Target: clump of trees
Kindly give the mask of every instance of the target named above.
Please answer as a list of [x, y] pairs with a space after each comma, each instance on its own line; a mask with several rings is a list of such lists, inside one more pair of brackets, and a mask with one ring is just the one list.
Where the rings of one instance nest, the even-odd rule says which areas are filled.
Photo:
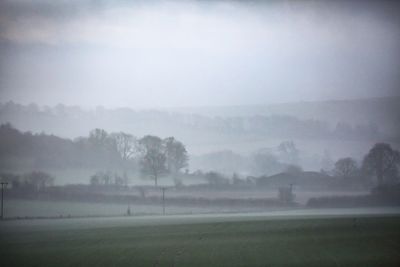
[[[152, 111], [136, 111], [128, 109], [119, 109], [111, 110], [99, 107], [91, 111], [84, 110], [76, 106], [67, 106], [60, 104], [54, 107], [41, 107], [35, 104], [23, 105], [11, 102], [0, 103], [0, 121], [11, 121], [19, 125], [38, 131], [45, 129], [50, 123], [55, 133], [71, 136], [81, 135], [85, 131], [93, 128], [96, 123], [105, 119], [116, 122], [119, 126], [129, 124], [132, 130], [137, 127], [146, 127], [150, 124], [163, 125], [167, 122], [178, 131], [183, 132], [191, 131], [197, 133], [213, 132], [232, 135], [253, 134], [259, 136], [280, 137], [291, 138], [296, 137], [300, 138], [339, 139], [355, 139], [374, 140], [384, 135], [376, 124], [372, 123], [356, 125], [345, 122], [338, 122], [336, 126], [332, 128], [327, 121], [312, 119], [303, 119], [293, 116], [275, 114], [266, 116], [260, 115], [250, 116], [216, 117], [193, 114], [182, 116], [166, 112]], [[72, 125], [80, 125], [84, 127], [68, 127]]]
[[[172, 137], [162, 139], [157, 136], [148, 135], [139, 139], [131, 134], [123, 132], [115, 132], [111, 133], [99, 128], [92, 130], [87, 137], [80, 137], [72, 140], [44, 134], [33, 134], [29, 132], [22, 133], [8, 124], [0, 125], [0, 169], [30, 169], [79, 168], [108, 170], [94, 174], [91, 178], [91, 184], [128, 184], [128, 172], [142, 173], [143, 175], [152, 177], [157, 185], [159, 177], [165, 174], [176, 175], [184, 168], [188, 166], [188, 155], [184, 144]], [[108, 173], [121, 172], [121, 176]]]
[[111, 171], [107, 171], [103, 172], [104, 171], [99, 171], [90, 177], [90, 184], [93, 186], [100, 186], [102, 185], [107, 186], [111, 185], [120, 186], [126, 186], [125, 179], [116, 173], [112, 173]]
[[394, 184], [399, 182], [399, 174], [398, 170], [400, 163], [400, 153], [389, 145], [391, 144], [383, 143], [376, 143], [364, 157], [361, 166], [358, 166], [356, 160], [350, 157], [342, 158], [336, 161], [333, 171], [334, 176], [341, 179], [344, 184], [351, 184], [352, 181], [358, 181], [367, 183], [369, 178], [376, 179], [376, 183], [378, 186], [384, 186], [390, 184]]
[[0, 179], [2, 182], [6, 182], [10, 184], [12, 189], [14, 190], [32, 192], [38, 192], [46, 188], [54, 185], [54, 177], [48, 173], [41, 171], [33, 171], [28, 173], [23, 174], [3, 173], [0, 174]]
[[354, 196], [336, 196], [313, 198], [309, 199], [307, 206], [314, 207], [347, 207], [352, 206], [356, 207], [363, 206], [391, 206], [400, 204], [400, 187], [399, 178], [400, 152], [392, 148], [390, 144], [384, 143], [376, 143], [364, 157], [360, 168], [353, 158], [344, 158], [340, 159], [336, 162], [334, 171], [335, 175], [343, 178], [344, 184], [348, 185], [353, 181], [365, 182], [372, 178], [375, 185], [372, 189], [370, 195]]
[[[130, 161], [134, 160], [138, 162], [140, 170], [143, 176], [151, 177], [154, 181], [155, 186], [158, 186], [158, 180], [160, 176], [168, 174], [175, 176], [180, 172], [182, 168], [188, 166], [188, 157], [186, 149], [184, 145], [173, 137], [162, 139], [158, 136], [148, 135], [138, 139], [132, 135], [121, 132], [110, 135], [111, 141], [107, 141], [107, 133], [103, 130], [95, 129], [90, 136], [94, 136], [98, 146], [105, 146], [108, 144], [114, 144], [115, 148], [123, 162], [123, 166], [127, 167]], [[112, 184], [119, 185], [127, 185], [126, 172], [124, 168], [124, 178], [110, 172], [99, 172], [91, 177], [91, 184], [101, 185], [99, 184], [108, 185]]]
[[354, 188], [352, 189], [359, 188], [366, 188], [371, 185], [371, 181], [365, 177], [360, 168], [357, 162], [354, 158], [348, 157], [340, 158], [334, 163], [334, 166], [330, 174], [334, 176], [330, 185], [331, 187], [348, 188]]
[[168, 173], [174, 176], [183, 168], [188, 165], [188, 157], [186, 149], [184, 145], [173, 137], [162, 139], [156, 136], [148, 135], [140, 139], [138, 143], [139, 145], [141, 173], [152, 177], [156, 187], [158, 184], [158, 179], [160, 176]]
[[354, 159], [350, 157], [345, 157], [347, 158], [342, 158], [338, 160], [335, 164], [334, 172], [336, 176], [345, 179], [351, 178], [356, 176], [359, 174], [359, 170], [357, 164], [357, 163]]
[[376, 143], [370, 150], [363, 160], [362, 166], [363, 170], [366, 174], [374, 176], [377, 178], [378, 184], [380, 186], [385, 185], [383, 184], [398, 182], [398, 170], [400, 162], [400, 155], [399, 151], [393, 149], [389, 144], [383, 143]]

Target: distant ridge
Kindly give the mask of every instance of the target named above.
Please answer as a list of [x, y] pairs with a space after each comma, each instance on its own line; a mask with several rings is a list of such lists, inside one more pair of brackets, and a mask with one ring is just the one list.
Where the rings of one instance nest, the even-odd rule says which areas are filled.
[[304, 101], [284, 102], [280, 103], [239, 105], [215, 106], [184, 107], [170, 108], [166, 108], [162, 110], [180, 111], [185, 113], [188, 112], [201, 115], [214, 116], [244, 116], [265, 115], [269, 115], [275, 111], [282, 111], [288, 113], [282, 109], [296, 107], [309, 108], [310, 106], [331, 105], [355, 105], [353, 104], [372, 105], [392, 103], [396, 104], [400, 103], [400, 95], [398, 96], [377, 97], [371, 98], [343, 99], [338, 99], [315, 101]]
[[331, 100], [317, 101], [307, 101], [280, 103], [276, 104], [256, 105], [241, 105], [235, 106], [213, 107], [175, 108], [168, 110], [185, 113], [190, 113], [208, 116], [235, 117], [236, 116], [254, 116], [259, 115], [263, 116], [276, 115], [285, 115], [297, 117], [301, 119], [313, 119], [326, 121], [332, 124], [342, 121], [353, 124], [362, 123], [374, 123], [379, 125], [388, 131], [395, 131], [400, 132], [400, 96], [393, 96], [389, 97], [364, 98], [356, 99]]
[[[183, 124], [191, 115], [212, 118], [218, 117], [229, 118], [237, 117], [246, 118], [257, 116], [289, 116], [304, 120], [316, 120], [328, 123], [331, 127], [335, 127], [338, 122], [344, 122], [354, 125], [362, 124], [366, 125], [371, 124], [377, 125], [382, 132], [390, 135], [400, 136], [400, 96], [387, 97], [341, 100], [313, 101], [306, 101], [264, 105], [247, 105], [231, 106], [197, 107], [168, 108], [152, 109], [135, 109], [124, 107], [111, 109], [102, 107], [94, 109], [86, 109], [75, 106], [57, 105], [53, 107], [40, 107], [33, 105], [22, 105], [14, 103], [0, 103], [0, 123], [10, 122], [22, 130], [54, 132], [62, 136], [75, 136], [86, 133], [88, 124], [94, 127], [103, 127], [107, 125], [114, 130], [129, 129], [136, 131], [142, 128], [146, 131], [163, 131], [169, 129], [165, 134], [175, 134], [177, 125], [173, 123]], [[69, 115], [60, 122], [53, 116], [59, 116], [65, 113]], [[82, 131], [72, 131], [72, 126], [77, 129]], [[48, 117], [48, 112], [55, 115]], [[47, 116], [43, 113], [47, 110]]]

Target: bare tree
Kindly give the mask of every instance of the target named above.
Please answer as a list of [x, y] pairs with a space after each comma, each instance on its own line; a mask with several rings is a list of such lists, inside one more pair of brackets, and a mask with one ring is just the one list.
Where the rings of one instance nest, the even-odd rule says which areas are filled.
[[348, 178], [353, 177], [357, 175], [358, 169], [357, 163], [354, 159], [350, 157], [345, 157], [347, 158], [342, 158], [340, 159], [335, 163], [334, 172], [336, 176], [344, 178]]
[[52, 186], [54, 182], [54, 177], [47, 173], [42, 171], [33, 171], [33, 172], [25, 174], [24, 176], [25, 184], [31, 187], [35, 191], [39, 191], [44, 188], [50, 186]]
[[109, 171], [99, 171], [92, 175], [90, 179], [90, 184], [93, 185], [111, 185], [113, 177], [112, 173]]
[[130, 134], [124, 133], [125, 132], [121, 132], [117, 133], [113, 133], [111, 136], [115, 144], [115, 146], [120, 157], [122, 161], [123, 167], [123, 178], [125, 186], [128, 185], [128, 180], [127, 169], [128, 161], [133, 158], [135, 154], [138, 150], [138, 143], [136, 137]]
[[385, 182], [385, 180], [392, 179], [396, 179], [398, 172], [398, 165], [400, 162], [400, 155], [399, 151], [393, 149], [389, 144], [383, 143], [378, 143], [374, 145], [374, 146], [364, 158], [363, 163], [363, 170], [371, 174], [376, 175], [379, 185], [383, 185]]
[[114, 133], [111, 135], [115, 143], [118, 152], [122, 160], [125, 161], [131, 159], [137, 150], [137, 140], [135, 136], [122, 132], [118, 132], [120, 133]]
[[176, 173], [180, 171], [180, 169], [181, 169], [188, 166], [188, 157], [186, 149], [184, 145], [173, 137], [169, 137], [165, 139], [164, 138], [165, 151], [167, 170], [172, 173]]
[[88, 139], [89, 143], [95, 147], [99, 148], [103, 148], [107, 147], [109, 139], [107, 138], [109, 137], [107, 132], [106, 131], [102, 129], [97, 128], [91, 131], [90, 132], [89, 137]]
[[142, 156], [140, 161], [141, 169], [142, 173], [149, 175], [153, 178], [155, 182], [155, 186], [158, 186], [158, 177], [167, 171], [166, 164], [166, 157], [164, 153], [164, 148], [162, 140], [156, 136], [148, 135], [139, 140], [140, 149]]

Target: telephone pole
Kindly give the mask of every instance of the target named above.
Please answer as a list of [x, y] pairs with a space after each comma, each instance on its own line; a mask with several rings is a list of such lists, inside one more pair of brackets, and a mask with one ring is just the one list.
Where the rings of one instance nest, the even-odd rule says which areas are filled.
[[165, 215], [165, 192], [166, 188], [164, 187], [160, 188], [162, 189], [162, 201], [163, 211], [163, 215]]
[[1, 185], [1, 212], [0, 219], [3, 220], [4, 216], [3, 210], [4, 194], [4, 187], [6, 187], [8, 183], [6, 182], [2, 182], [0, 183]]

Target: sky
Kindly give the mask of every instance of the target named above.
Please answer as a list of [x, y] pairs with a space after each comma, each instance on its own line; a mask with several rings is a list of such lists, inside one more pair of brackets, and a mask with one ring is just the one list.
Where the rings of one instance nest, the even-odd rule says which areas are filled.
[[393, 1], [114, 1], [96, 1], [6, 0], [0, 2], [0, 102], [11, 101], [27, 104], [33, 102], [43, 105], [54, 105], [61, 103], [69, 105], [142, 108], [268, 104], [272, 103], [362, 98], [397, 95], [400, 82], [400, 5]]

